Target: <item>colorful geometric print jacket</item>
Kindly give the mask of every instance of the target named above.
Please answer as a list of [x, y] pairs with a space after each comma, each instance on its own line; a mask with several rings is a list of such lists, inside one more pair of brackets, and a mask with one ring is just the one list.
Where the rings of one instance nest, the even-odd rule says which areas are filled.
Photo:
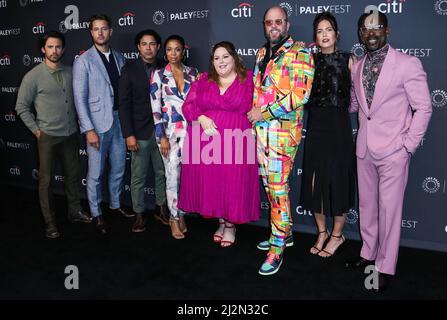
[[296, 144], [300, 142], [303, 117], [303, 106], [308, 100], [310, 95], [315, 69], [313, 57], [309, 49], [305, 48], [302, 42], [296, 42], [290, 37], [278, 50], [269, 61], [262, 80], [261, 77], [260, 67], [266, 53], [266, 47], [262, 47], [258, 52], [254, 72], [254, 82], [255, 86], [254, 93], [253, 106], [261, 109], [264, 120], [256, 123], [256, 126], [261, 126], [267, 128], [289, 130], [291, 135], [294, 139]]

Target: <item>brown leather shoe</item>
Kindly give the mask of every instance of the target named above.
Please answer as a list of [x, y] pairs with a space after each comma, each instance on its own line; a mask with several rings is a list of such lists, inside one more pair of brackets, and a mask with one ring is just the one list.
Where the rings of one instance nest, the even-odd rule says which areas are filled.
[[174, 238], [177, 239], [184, 239], [185, 237], [185, 236], [182, 232], [179, 225], [179, 221], [174, 219], [170, 219], [169, 221], [171, 229], [171, 233]]
[[156, 213], [154, 214], [154, 218], [158, 220], [163, 224], [165, 225], [169, 225], [170, 223], [170, 215], [169, 210], [166, 205], [161, 205], [163, 206], [156, 206]]
[[134, 223], [132, 227], [132, 232], [137, 233], [143, 232], [146, 230], [145, 221], [142, 214], [140, 213], [136, 213], [136, 218]]
[[79, 212], [70, 213], [68, 216], [68, 220], [71, 222], [72, 222], [91, 223], [93, 219], [92, 218], [91, 216], [81, 210], [77, 211]]
[[101, 214], [100, 216], [99, 216], [95, 218], [96, 228], [97, 232], [104, 235], [110, 233], [110, 229], [109, 227], [102, 216]]
[[109, 209], [112, 214], [119, 214], [126, 218], [131, 218], [135, 216], [136, 215], [132, 212], [129, 212], [129, 211], [121, 207], [119, 208], [114, 208], [116, 209], [109, 208]]

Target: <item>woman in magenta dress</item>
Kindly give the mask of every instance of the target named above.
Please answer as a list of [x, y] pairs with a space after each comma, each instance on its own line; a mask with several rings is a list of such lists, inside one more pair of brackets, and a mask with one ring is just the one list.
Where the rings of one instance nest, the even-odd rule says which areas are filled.
[[213, 237], [214, 242], [219, 243], [223, 248], [234, 244], [236, 231], [235, 225], [258, 220], [260, 209], [260, 197], [255, 138], [252, 133], [251, 126], [246, 114], [251, 109], [253, 90], [252, 73], [247, 71], [233, 44], [225, 41], [215, 45], [211, 51], [209, 73], [203, 75], [193, 84], [182, 109], [184, 115], [188, 123], [183, 152], [183, 159], [178, 207], [188, 212], [196, 212], [207, 218], [219, 218], [219, 226]]

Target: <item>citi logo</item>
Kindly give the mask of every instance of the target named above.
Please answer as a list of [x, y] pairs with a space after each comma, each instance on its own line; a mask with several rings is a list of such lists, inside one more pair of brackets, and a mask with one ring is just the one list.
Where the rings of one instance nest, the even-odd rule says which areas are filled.
[[447, 92], [443, 90], [434, 90], [432, 93], [432, 103], [434, 107], [442, 107], [446, 105], [447, 105]]
[[130, 26], [134, 24], [134, 22], [135, 14], [131, 12], [128, 12], [124, 14], [123, 17], [119, 18], [118, 23], [121, 26]]
[[398, 0], [400, 1], [394, 0], [387, 0], [387, 2], [381, 3], [378, 6], [378, 10], [383, 13], [396, 13], [394, 14], [402, 13], [403, 11], [403, 3], [407, 0]]
[[5, 114], [5, 121], [10, 122], [15, 122], [16, 120], [16, 113], [13, 111], [10, 112]]
[[15, 175], [20, 176], [21, 174], [20, 167], [16, 166], [12, 167], [11, 167], [9, 171], [11, 175]]
[[313, 42], [309, 44], [308, 43], [307, 47], [312, 53], [317, 54], [319, 51], [319, 49], [315, 42]]
[[252, 5], [248, 3], [240, 3], [238, 7], [231, 10], [231, 13], [232, 17], [237, 18], [247, 18], [251, 17], [253, 5]]
[[41, 22], [39, 22], [32, 28], [32, 32], [35, 34], [41, 34], [45, 33], [45, 23]]
[[296, 213], [299, 215], [309, 216], [313, 216], [312, 212], [309, 210], [303, 209], [302, 206], [298, 206], [297, 208], [296, 206]]
[[2, 58], [0, 58], [0, 66], [7, 66], [11, 65], [11, 56], [8, 54], [4, 54]]
[[0, 8], [6, 8], [7, 6], [7, 1], [5, 0], [1, 0], [0, 3]]

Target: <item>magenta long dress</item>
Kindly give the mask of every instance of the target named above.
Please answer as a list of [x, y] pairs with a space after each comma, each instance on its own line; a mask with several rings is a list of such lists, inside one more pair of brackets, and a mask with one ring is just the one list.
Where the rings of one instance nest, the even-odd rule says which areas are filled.
[[[239, 224], [258, 220], [260, 212], [260, 195], [255, 140], [246, 114], [252, 107], [253, 86], [252, 73], [248, 72], [246, 80], [242, 82], [237, 78], [229, 87], [222, 96], [218, 86], [214, 81], [209, 81], [206, 73], [200, 79], [194, 82], [185, 102], [182, 107], [183, 114], [188, 122], [187, 134], [183, 147], [183, 156], [178, 207], [187, 212], [196, 212], [207, 218], [222, 218], [233, 223]], [[204, 133], [197, 120], [202, 114], [211, 118], [216, 124], [219, 135], [209, 137]]]

